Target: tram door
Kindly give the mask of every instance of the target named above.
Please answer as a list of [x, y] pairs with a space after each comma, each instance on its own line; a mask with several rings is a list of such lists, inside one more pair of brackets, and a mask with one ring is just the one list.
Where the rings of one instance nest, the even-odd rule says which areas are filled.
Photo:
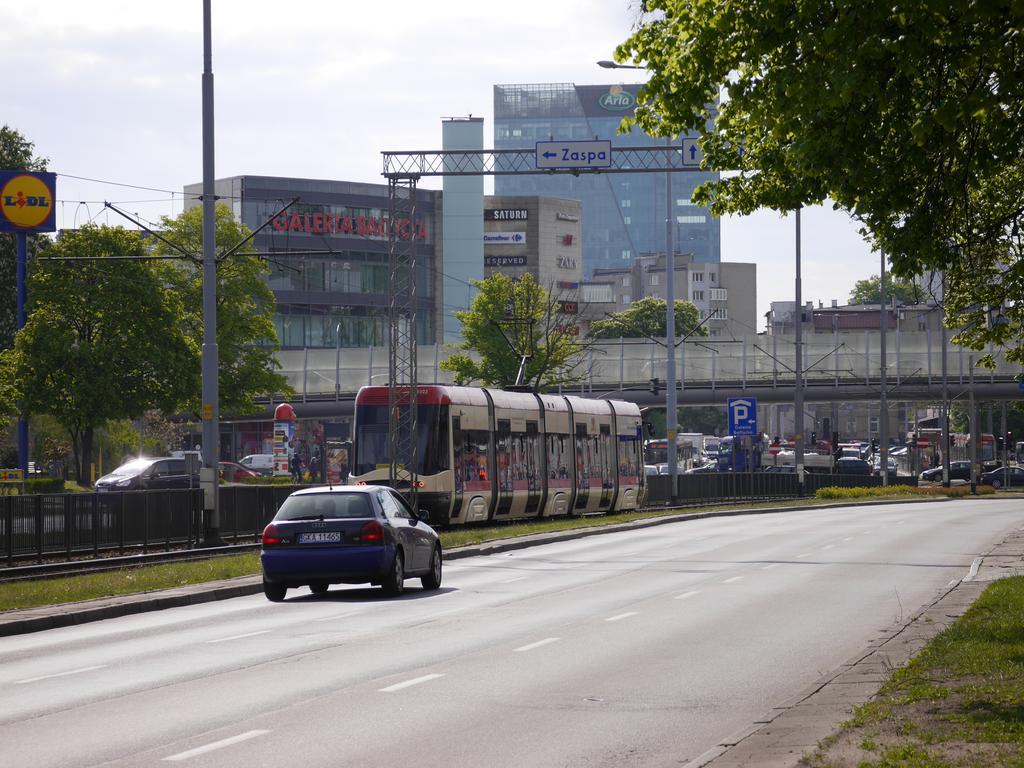
[[496, 517], [508, 516], [511, 511], [513, 498], [513, 470], [511, 454], [512, 443], [511, 426], [510, 419], [498, 419], [496, 423], [495, 447], [498, 491], [498, 501], [496, 511]]
[[590, 445], [587, 435], [587, 427], [585, 423], [576, 423], [575, 428], [575, 443], [576, 473], [575, 478], [577, 490], [577, 495], [575, 505], [575, 510], [586, 510], [589, 501], [590, 479], [592, 468]]
[[601, 424], [597, 447], [598, 453], [599, 472], [601, 479], [601, 495], [599, 505], [602, 510], [610, 507], [615, 491], [615, 479], [617, 466], [612, 438], [610, 425]]
[[525, 514], [529, 516], [534, 516], [539, 512], [542, 501], [543, 473], [541, 462], [541, 438], [538, 427], [538, 421], [527, 421], [523, 449], [520, 455], [525, 457], [525, 469], [528, 492]]

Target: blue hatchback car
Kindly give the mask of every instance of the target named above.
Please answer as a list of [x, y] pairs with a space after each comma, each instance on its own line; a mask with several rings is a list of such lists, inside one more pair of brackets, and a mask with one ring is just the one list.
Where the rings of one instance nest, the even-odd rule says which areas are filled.
[[442, 571], [442, 550], [437, 533], [412, 510], [402, 496], [390, 488], [381, 486], [339, 486], [302, 489], [289, 495], [262, 534], [261, 560], [265, 596], [274, 603], [283, 600], [288, 589], [308, 585], [316, 595], [326, 592], [330, 584], [340, 583], [381, 585], [387, 594], [397, 596], [403, 592], [405, 578], [420, 577], [423, 589], [434, 590], [440, 587]]

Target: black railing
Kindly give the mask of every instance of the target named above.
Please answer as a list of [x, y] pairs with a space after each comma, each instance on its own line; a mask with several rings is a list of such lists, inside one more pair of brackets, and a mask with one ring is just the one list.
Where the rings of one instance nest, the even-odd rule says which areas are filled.
[[[181, 549], [197, 546], [203, 537], [202, 514], [202, 490], [163, 490], [69, 494], [41, 494], [0, 497], [0, 556], [8, 565], [29, 560], [63, 559], [164, 549]], [[709, 502], [748, 501], [794, 498], [801, 496], [795, 474], [769, 473], [711, 473], [678, 476], [678, 501], [685, 506]], [[220, 487], [220, 538], [231, 543], [254, 543], [286, 497], [299, 486], [269, 486], [241, 485]], [[802, 495], [812, 496], [818, 489], [826, 486], [861, 487], [882, 485], [880, 478], [869, 476], [807, 474]], [[669, 500], [669, 476], [648, 477], [647, 503], [661, 505]], [[892, 483], [917, 485], [916, 477], [890, 478]]]

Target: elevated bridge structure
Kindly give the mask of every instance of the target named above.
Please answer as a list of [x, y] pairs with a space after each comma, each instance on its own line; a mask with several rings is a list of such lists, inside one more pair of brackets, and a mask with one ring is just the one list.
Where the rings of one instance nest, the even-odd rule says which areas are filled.
[[[752, 396], [765, 403], [792, 403], [795, 395], [794, 345], [791, 337], [762, 335], [730, 340], [690, 339], [676, 347], [678, 405], [723, 405], [728, 397]], [[1024, 377], [1024, 369], [991, 349], [996, 368], [971, 367], [984, 353], [949, 344], [944, 377], [938, 336], [920, 332], [888, 335], [886, 386], [889, 401], [941, 401], [943, 380], [947, 382], [951, 399], [966, 399], [973, 382], [975, 400], [1012, 400], [1024, 397], [1020, 382]], [[881, 391], [879, 334], [854, 332], [816, 337], [804, 342], [804, 402], [877, 401]], [[283, 371], [297, 394], [292, 403], [324, 404], [312, 410], [325, 412], [331, 402], [351, 401], [360, 386], [389, 384], [389, 353], [386, 347], [284, 350], [277, 354]], [[664, 345], [653, 341], [626, 339], [597, 342], [584, 353], [577, 368], [579, 383], [562, 391], [628, 400], [644, 405], [665, 405], [664, 383], [667, 360]], [[443, 345], [418, 345], [416, 367], [419, 383], [453, 384], [451, 375], [439, 366], [449, 352]]]

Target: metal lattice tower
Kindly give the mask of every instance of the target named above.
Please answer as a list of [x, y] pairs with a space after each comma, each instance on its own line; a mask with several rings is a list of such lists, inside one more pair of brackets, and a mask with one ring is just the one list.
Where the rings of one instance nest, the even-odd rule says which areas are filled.
[[417, 378], [415, 249], [416, 227], [416, 176], [389, 178], [389, 288], [388, 292], [389, 352], [389, 480], [392, 487], [401, 488], [408, 484], [407, 498], [415, 511], [417, 490]]

